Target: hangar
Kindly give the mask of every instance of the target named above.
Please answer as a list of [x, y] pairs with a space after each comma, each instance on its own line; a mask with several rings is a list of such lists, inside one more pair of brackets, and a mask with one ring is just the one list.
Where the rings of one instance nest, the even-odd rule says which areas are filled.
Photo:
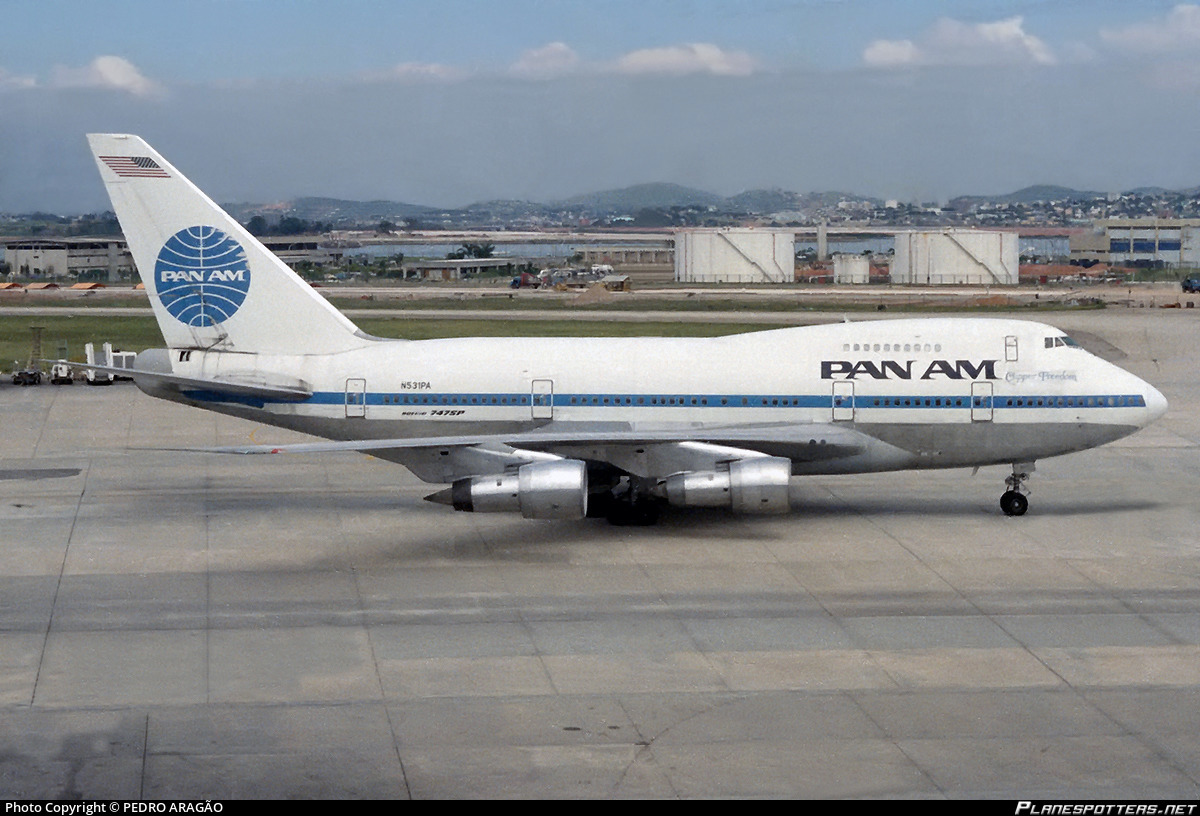
[[1097, 262], [1118, 265], [1156, 265], [1190, 267], [1200, 266], [1200, 219], [1173, 219], [1142, 218], [1138, 219], [1111, 219], [1095, 221], [1092, 230], [1070, 237], [1070, 255], [1073, 263]]

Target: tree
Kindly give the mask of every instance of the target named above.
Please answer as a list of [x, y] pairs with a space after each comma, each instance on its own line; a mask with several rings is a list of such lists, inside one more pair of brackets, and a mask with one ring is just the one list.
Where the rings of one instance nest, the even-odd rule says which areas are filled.
[[293, 216], [286, 216], [280, 220], [277, 230], [278, 234], [283, 235], [295, 235], [302, 234], [308, 231], [310, 225], [307, 221]]
[[458, 257], [465, 258], [475, 258], [480, 259], [493, 257], [495, 245], [491, 243], [464, 243], [461, 248], [462, 254]]

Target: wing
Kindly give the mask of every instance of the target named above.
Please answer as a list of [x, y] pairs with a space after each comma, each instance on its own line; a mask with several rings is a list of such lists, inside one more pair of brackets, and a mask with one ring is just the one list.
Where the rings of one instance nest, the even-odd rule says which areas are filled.
[[425, 482], [444, 483], [467, 477], [510, 471], [526, 464], [557, 459], [576, 459], [609, 465], [626, 474], [651, 480], [686, 471], [709, 471], [727, 462], [764, 456], [784, 458], [794, 463], [810, 463], [848, 458], [865, 452], [871, 438], [845, 427], [828, 424], [770, 424], [706, 427], [637, 428], [603, 425], [563, 427], [553, 423], [538, 430], [518, 433], [315, 442], [280, 445], [245, 445], [203, 449], [208, 452], [246, 454], [300, 453], [350, 451], [367, 453], [405, 465]]

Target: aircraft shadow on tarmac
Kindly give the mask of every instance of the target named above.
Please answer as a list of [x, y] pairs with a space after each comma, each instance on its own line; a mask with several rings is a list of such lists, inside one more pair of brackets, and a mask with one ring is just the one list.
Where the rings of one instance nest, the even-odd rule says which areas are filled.
[[1015, 524], [1028, 523], [1039, 517], [1088, 516], [1148, 511], [1169, 507], [1164, 503], [1141, 500], [1118, 501], [1094, 498], [1072, 499], [1044, 499], [1026, 516], [1017, 518], [1004, 515], [997, 504], [989, 501], [985, 504], [973, 500], [919, 499], [907, 499], [896, 496], [878, 499], [839, 500], [836, 504], [808, 505], [793, 501], [791, 516], [830, 518], [828, 517], [855, 515], [867, 516], [875, 515], [907, 516], [946, 519], [950, 520], [985, 515], [995, 516], [998, 521]]
[[[517, 539], [545, 528], [579, 531], [594, 530], [599, 538], [611, 537], [621, 531], [649, 530], [662, 534], [677, 534], [692, 531], [707, 538], [719, 533], [721, 525], [736, 525], [743, 534], [753, 529], [774, 530], [790, 521], [802, 524], [805, 519], [884, 515], [949, 520], [990, 516], [1009, 524], [1031, 523], [1040, 518], [1108, 515], [1160, 510], [1170, 505], [1143, 499], [1116, 500], [1099, 497], [1042, 497], [1027, 516], [1020, 518], [1007, 517], [993, 501], [937, 497], [907, 497], [895, 494], [884, 497], [793, 499], [790, 514], [768, 516], [736, 514], [721, 508], [663, 508], [657, 524], [649, 528], [629, 527], [615, 528], [601, 518], [566, 521], [534, 521], [484, 514], [474, 517], [494, 530], [511, 526]], [[228, 489], [201, 489], [205, 513], [213, 516], [261, 513], [266, 508], [287, 514], [291, 510], [355, 515], [359, 513], [394, 513], [397, 527], [402, 529], [406, 517], [420, 516], [426, 522], [431, 514], [443, 515], [449, 524], [464, 517], [430, 505], [415, 496], [373, 490], [365, 492], [348, 489], [333, 492], [271, 491], [232, 492]], [[144, 506], [152, 506], [155, 512], [165, 513], [194, 511], [197, 494], [194, 490], [148, 491], [142, 492]]]

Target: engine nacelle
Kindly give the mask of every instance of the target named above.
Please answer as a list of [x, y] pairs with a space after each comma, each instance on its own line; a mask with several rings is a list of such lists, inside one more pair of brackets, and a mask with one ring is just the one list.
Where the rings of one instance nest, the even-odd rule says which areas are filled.
[[451, 487], [451, 503], [455, 510], [470, 512], [519, 512], [527, 519], [579, 519], [586, 516], [588, 491], [586, 465], [583, 461], [567, 459], [523, 465], [514, 473], [464, 478], [454, 482]]
[[725, 507], [741, 513], [766, 514], [786, 513], [790, 510], [789, 496], [790, 460], [780, 457], [757, 457], [733, 461], [725, 468], [713, 471], [691, 471], [673, 475], [665, 480], [662, 490], [669, 504], [682, 507]]

